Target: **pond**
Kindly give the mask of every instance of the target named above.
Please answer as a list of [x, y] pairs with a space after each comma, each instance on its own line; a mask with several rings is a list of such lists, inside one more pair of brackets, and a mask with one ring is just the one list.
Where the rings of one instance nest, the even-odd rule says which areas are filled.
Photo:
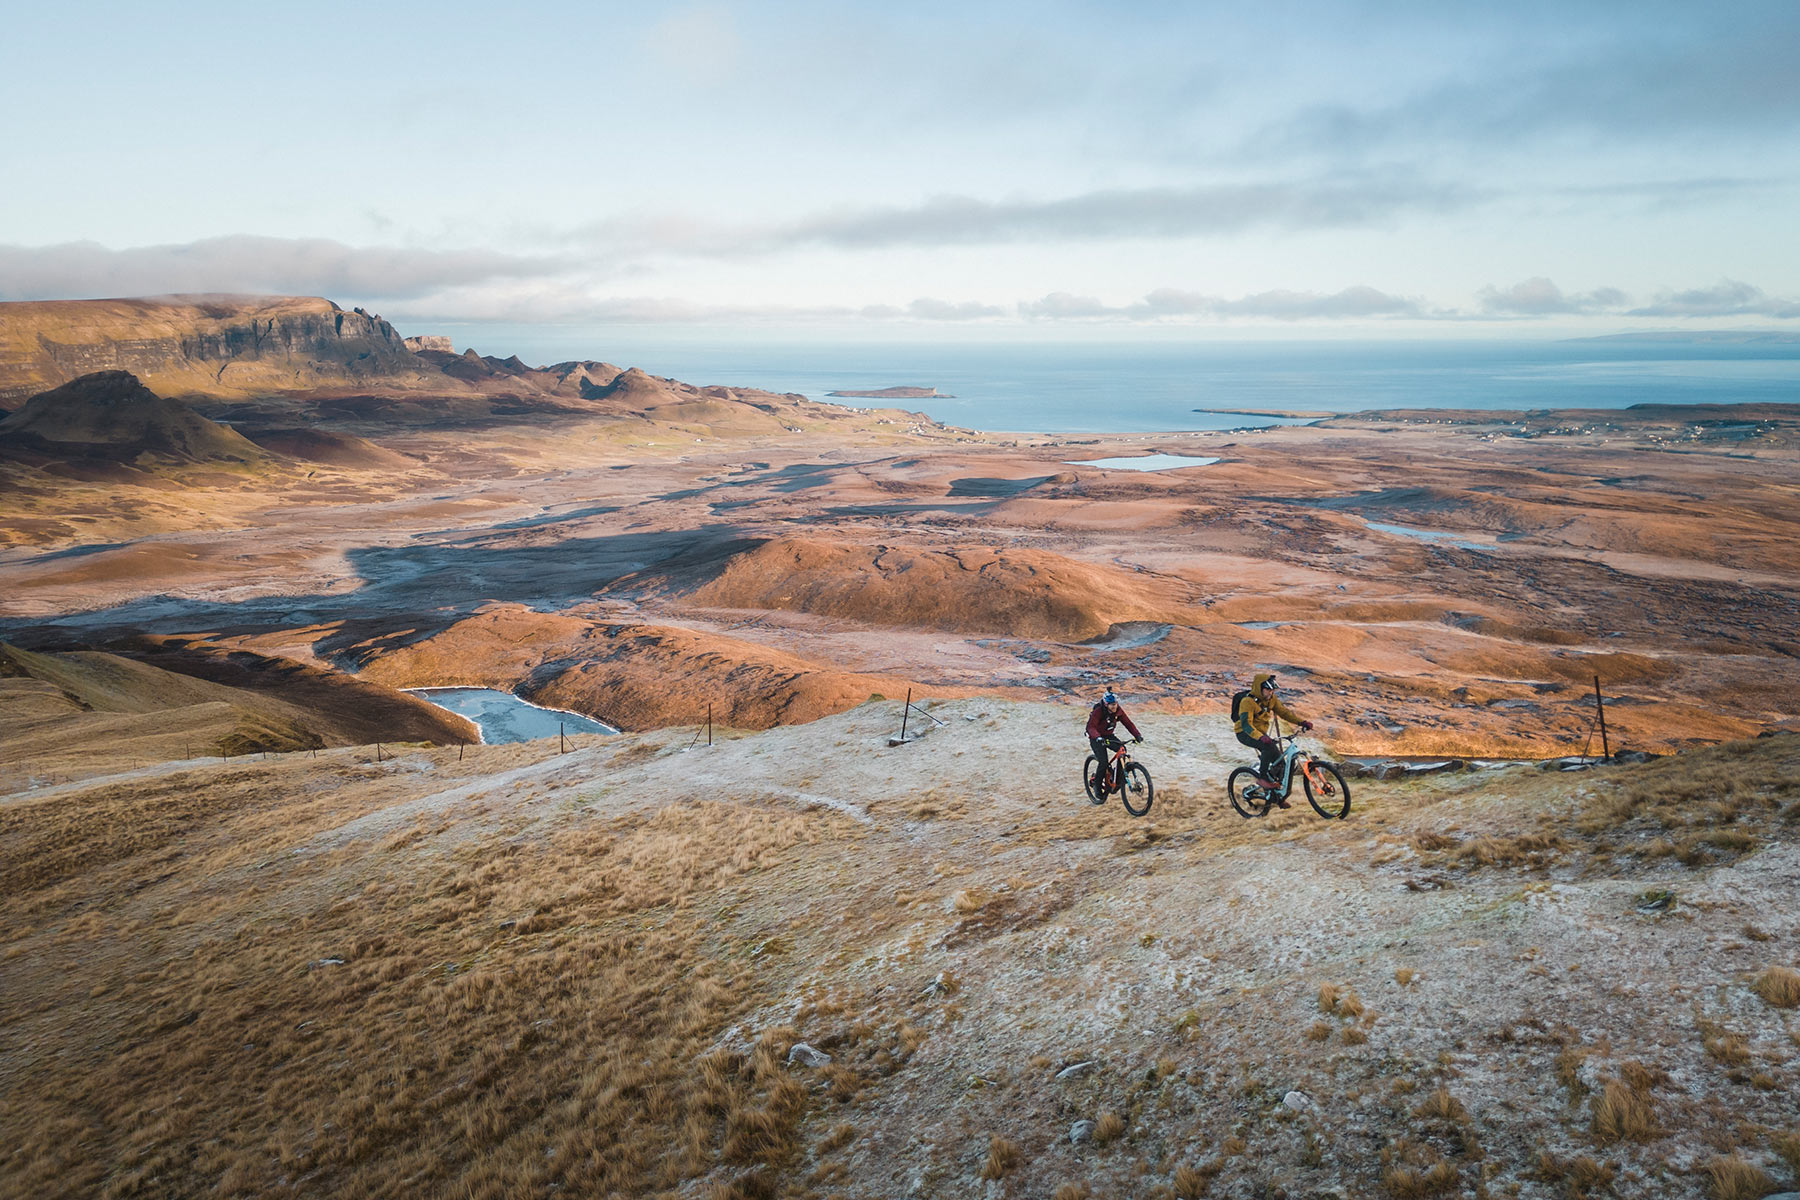
[[1119, 469], [1145, 471], [1166, 470], [1215, 464], [1221, 460], [1215, 457], [1174, 455], [1163, 453], [1153, 453], [1139, 456], [1117, 457], [1080, 461], [1069, 461], [1068, 465], [1090, 466], [1105, 469]]
[[1378, 532], [1405, 537], [1429, 543], [1441, 543], [1464, 549], [1482, 551], [1493, 551], [1493, 545], [1473, 540], [1464, 535], [1449, 531], [1429, 530], [1365, 520], [1366, 527]]
[[618, 730], [582, 715], [534, 705], [509, 692], [486, 688], [448, 687], [405, 689], [429, 703], [468, 718], [479, 727], [484, 744], [514, 743], [557, 736], [560, 730], [568, 734], [616, 734]]

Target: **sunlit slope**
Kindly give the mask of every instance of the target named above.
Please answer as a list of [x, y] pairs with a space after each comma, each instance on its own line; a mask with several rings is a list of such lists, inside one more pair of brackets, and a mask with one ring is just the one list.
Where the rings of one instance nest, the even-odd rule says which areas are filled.
[[412, 751], [385, 763], [355, 751], [134, 775], [0, 802], [6, 1016], [0, 1193], [414, 1196], [535, 1194], [763, 1196], [1255, 1194], [1506, 1194], [1603, 1176], [1637, 1197], [1697, 1195], [1715, 1159], [1791, 1180], [1781, 1153], [1794, 1075], [1787, 974], [1796, 932], [1797, 739], [1782, 736], [1634, 767], [1566, 775], [1525, 768], [1358, 789], [1350, 819], [1326, 823], [1304, 808], [1246, 822], [1226, 809], [1217, 784], [1238, 753], [1218, 718], [1155, 717], [1143, 755], [1161, 787], [1147, 820], [1081, 799], [1079, 712], [976, 698], [936, 705], [944, 724], [913, 745], [888, 747], [897, 705], [876, 703], [815, 723], [697, 744], [690, 730], [470, 750]]

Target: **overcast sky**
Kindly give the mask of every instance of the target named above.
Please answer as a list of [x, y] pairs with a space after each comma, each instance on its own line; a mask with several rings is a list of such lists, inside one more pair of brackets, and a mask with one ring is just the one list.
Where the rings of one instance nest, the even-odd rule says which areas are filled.
[[1681, 327], [1800, 327], [1800, 3], [1514, 3], [762, 4], [450, 3], [313, 6], [66, 3], [12, 7], [0, 40], [0, 110], [10, 114], [0, 201], [0, 300], [228, 290], [309, 293], [373, 307], [411, 329], [454, 318], [932, 336], [1093, 336], [1100, 333], [1479, 335]]

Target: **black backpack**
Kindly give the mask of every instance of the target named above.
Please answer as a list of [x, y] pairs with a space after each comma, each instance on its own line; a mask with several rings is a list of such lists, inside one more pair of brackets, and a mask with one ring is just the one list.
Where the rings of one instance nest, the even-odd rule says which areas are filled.
[[1250, 689], [1242, 689], [1233, 694], [1231, 698], [1231, 718], [1234, 725], [1240, 720], [1240, 709], [1244, 701], [1250, 697], [1251, 693]]

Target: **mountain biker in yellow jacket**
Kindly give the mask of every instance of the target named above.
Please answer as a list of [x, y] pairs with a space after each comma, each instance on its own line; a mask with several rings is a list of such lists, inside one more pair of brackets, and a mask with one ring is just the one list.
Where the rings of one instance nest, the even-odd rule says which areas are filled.
[[[1280, 744], [1269, 733], [1271, 718], [1277, 716], [1308, 731], [1313, 725], [1284, 704], [1279, 697], [1279, 688], [1273, 673], [1260, 673], [1254, 677], [1252, 687], [1237, 705], [1234, 727], [1238, 742], [1259, 751], [1260, 759], [1258, 785], [1273, 790], [1277, 787], [1273, 779], [1281, 754]], [[1275, 803], [1283, 809], [1289, 806], [1284, 798], [1276, 798]]]

